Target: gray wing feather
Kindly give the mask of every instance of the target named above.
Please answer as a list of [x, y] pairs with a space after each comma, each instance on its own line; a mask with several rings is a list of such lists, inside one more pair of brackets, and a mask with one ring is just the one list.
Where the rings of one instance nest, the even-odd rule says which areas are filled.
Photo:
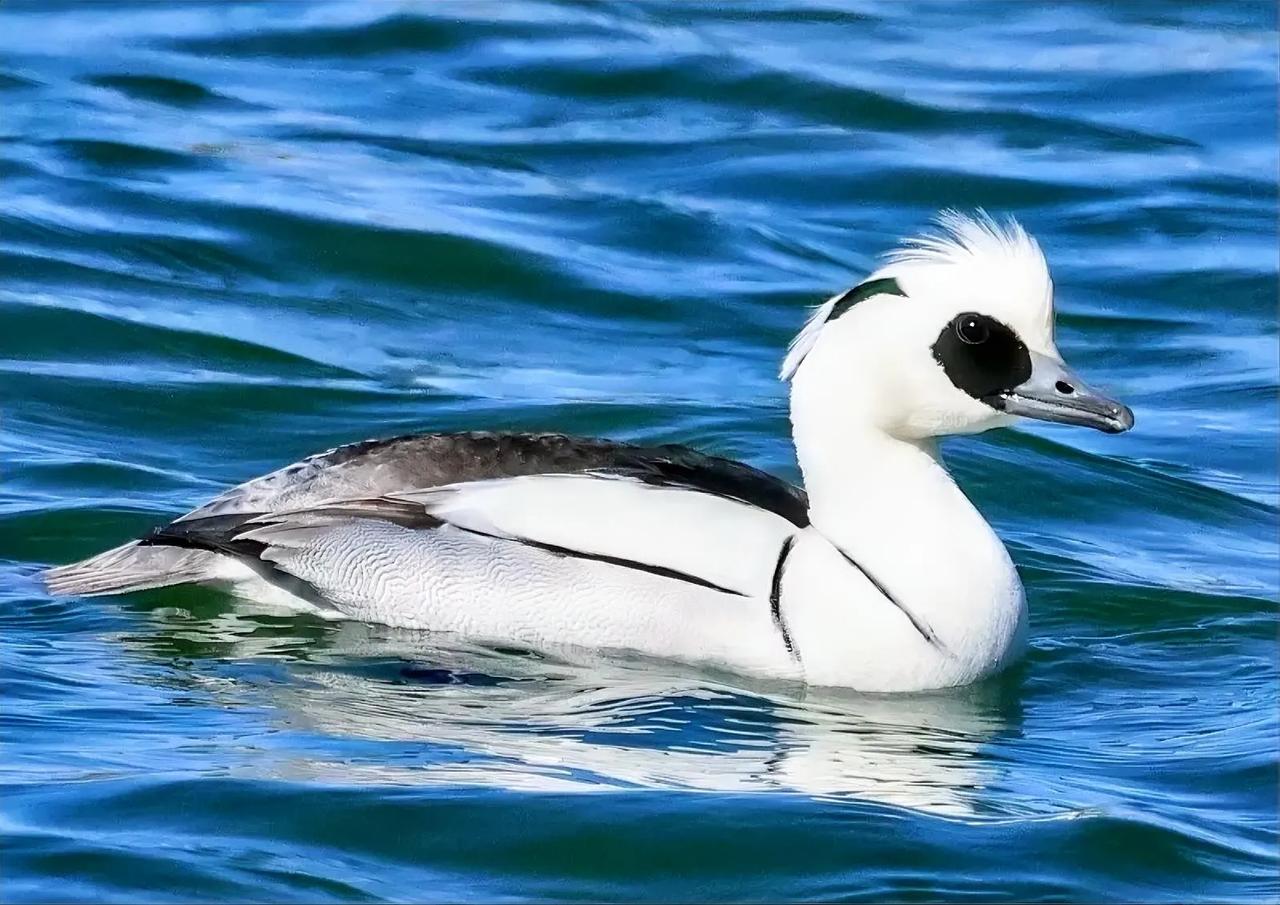
[[222, 554], [260, 562], [264, 537], [248, 538], [240, 533], [245, 523], [278, 513], [331, 505], [332, 512], [310, 516], [319, 519], [363, 517], [428, 528], [433, 517], [420, 506], [393, 499], [395, 494], [475, 481], [531, 475], [594, 473], [629, 477], [652, 484], [684, 486], [744, 502], [779, 515], [800, 527], [808, 525], [807, 498], [801, 489], [749, 466], [675, 445], [644, 446], [553, 434], [467, 433], [409, 435], [340, 446], [234, 487], [142, 539], [89, 559], [44, 573], [53, 593], [108, 594], [210, 579]]
[[399, 492], [481, 480], [537, 474], [598, 472], [624, 474], [654, 483], [682, 484], [747, 502], [781, 515], [801, 527], [807, 524], [807, 498], [800, 488], [744, 464], [703, 454], [679, 445], [644, 446], [554, 434], [467, 433], [407, 435], [383, 440], [372, 440], [331, 449], [231, 489], [177, 520], [183, 521], [233, 513], [259, 513], [306, 508], [334, 500], [379, 497]]

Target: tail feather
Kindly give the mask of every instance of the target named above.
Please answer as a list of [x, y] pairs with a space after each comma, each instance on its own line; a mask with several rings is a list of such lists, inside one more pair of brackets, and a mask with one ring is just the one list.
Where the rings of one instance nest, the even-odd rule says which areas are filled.
[[210, 579], [216, 573], [218, 554], [209, 551], [168, 546], [141, 545], [136, 542], [130, 542], [79, 562], [46, 570], [42, 576], [49, 592], [62, 596], [91, 596], [124, 593]]

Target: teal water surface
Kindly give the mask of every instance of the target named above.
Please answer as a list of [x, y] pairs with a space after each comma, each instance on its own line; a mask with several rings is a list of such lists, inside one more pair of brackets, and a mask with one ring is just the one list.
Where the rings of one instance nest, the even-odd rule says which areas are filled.
[[[1277, 876], [1277, 34], [1271, 2], [666, 2], [32, 3], [0, 4], [0, 649], [3, 653], [0, 896], [4, 901], [980, 900], [1277, 901]], [[1134, 406], [1138, 428], [1121, 438], [1040, 424], [947, 443], [946, 457], [1021, 566], [1033, 617], [1030, 653], [1012, 673], [970, 689], [894, 698], [768, 686], [673, 666], [620, 660], [584, 664], [270, 611], [190, 588], [103, 599], [49, 599], [35, 573], [130, 538], [241, 480], [337, 443], [416, 430], [543, 429], [692, 445], [797, 478], [776, 362], [810, 306], [863, 276], [879, 253], [944, 206], [1018, 215], [1045, 245], [1058, 284], [1059, 343], [1072, 364]]]

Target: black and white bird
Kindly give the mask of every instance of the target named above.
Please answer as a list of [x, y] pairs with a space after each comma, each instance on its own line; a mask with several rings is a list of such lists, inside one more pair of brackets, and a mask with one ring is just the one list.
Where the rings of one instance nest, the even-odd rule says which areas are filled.
[[791, 419], [804, 490], [743, 464], [670, 445], [649, 447], [555, 435], [479, 433], [413, 435], [340, 446], [238, 486], [141, 539], [44, 574], [54, 594], [112, 594], [198, 581], [333, 618], [452, 633], [476, 640], [543, 648], [570, 646], [625, 650], [806, 682], [871, 691], [908, 691], [966, 684], [999, 670], [1020, 652], [1028, 621], [1023, 587], [1004, 545], [948, 474], [935, 438], [1008, 426], [1023, 417], [1123, 432], [1134, 425], [1129, 408], [1091, 389], [1066, 367], [1054, 343], [1053, 286], [1041, 250], [1016, 222], [941, 214], [938, 231], [904, 242], [866, 281], [820, 305], [791, 345], [780, 375], [790, 382]]

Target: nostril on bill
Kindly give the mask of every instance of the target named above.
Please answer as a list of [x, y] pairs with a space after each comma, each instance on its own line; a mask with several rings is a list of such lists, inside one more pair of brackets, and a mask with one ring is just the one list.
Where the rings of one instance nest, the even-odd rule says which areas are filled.
[[1061, 394], [1066, 395], [1070, 395], [1075, 392], [1074, 388], [1069, 382], [1058, 380], [1055, 385], [1055, 389]]

